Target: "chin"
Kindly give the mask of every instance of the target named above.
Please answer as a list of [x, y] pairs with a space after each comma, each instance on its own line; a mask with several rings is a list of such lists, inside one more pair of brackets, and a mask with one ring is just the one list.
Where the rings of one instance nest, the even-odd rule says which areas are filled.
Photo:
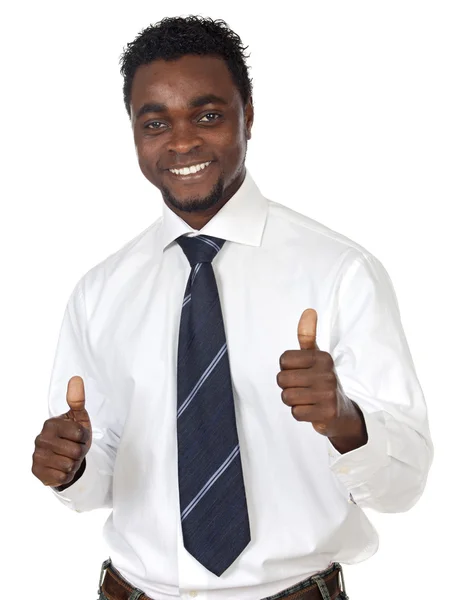
[[178, 196], [175, 192], [164, 186], [161, 187], [161, 192], [166, 204], [184, 212], [199, 212], [204, 211], [214, 206], [222, 200], [224, 189], [223, 179], [221, 176], [214, 186], [209, 191], [196, 193], [193, 189], [187, 189], [183, 197]]

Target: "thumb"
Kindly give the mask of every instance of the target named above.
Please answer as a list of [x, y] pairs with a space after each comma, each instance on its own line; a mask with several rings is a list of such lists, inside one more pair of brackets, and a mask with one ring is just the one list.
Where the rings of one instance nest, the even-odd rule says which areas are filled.
[[90, 430], [91, 430], [91, 425], [89, 416], [87, 411], [85, 408], [85, 396], [84, 383], [82, 378], [78, 376], [74, 376], [69, 380], [68, 385], [66, 399], [71, 410], [69, 411], [68, 416]]
[[298, 338], [301, 349], [319, 349], [316, 343], [317, 323], [317, 313], [314, 309], [308, 308], [302, 314], [298, 326]]

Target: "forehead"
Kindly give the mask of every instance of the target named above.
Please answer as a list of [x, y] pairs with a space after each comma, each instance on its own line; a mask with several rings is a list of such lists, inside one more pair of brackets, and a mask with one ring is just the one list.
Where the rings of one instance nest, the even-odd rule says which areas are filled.
[[233, 103], [239, 96], [239, 92], [233, 80], [230, 72], [224, 60], [220, 58], [211, 56], [193, 56], [189, 55], [173, 61], [156, 60], [149, 64], [140, 66], [136, 71], [133, 81], [131, 92], [131, 104], [133, 112], [137, 111], [142, 104], [149, 102], [159, 102], [165, 104], [169, 107], [186, 106], [192, 97], [207, 94], [213, 94], [223, 97]]

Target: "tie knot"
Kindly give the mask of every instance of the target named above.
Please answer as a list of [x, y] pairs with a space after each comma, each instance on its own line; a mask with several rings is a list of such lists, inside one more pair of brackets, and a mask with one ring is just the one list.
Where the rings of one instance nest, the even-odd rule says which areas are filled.
[[184, 235], [176, 239], [186, 256], [192, 268], [199, 263], [211, 263], [219, 251], [222, 247], [226, 240], [211, 236], [201, 235], [194, 237], [188, 237]]

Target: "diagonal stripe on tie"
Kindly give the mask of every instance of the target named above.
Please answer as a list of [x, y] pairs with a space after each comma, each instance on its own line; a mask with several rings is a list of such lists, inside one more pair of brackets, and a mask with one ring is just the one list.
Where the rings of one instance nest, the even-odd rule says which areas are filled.
[[195, 237], [182, 237], [177, 240], [189, 261], [191, 270], [182, 304], [178, 349], [177, 392], [177, 424], [180, 515], [185, 548], [209, 570], [219, 576], [236, 560], [251, 540], [237, 429], [227, 346], [218, 290], [211, 262], [224, 244], [224, 240], [202, 235]]
[[217, 480], [225, 471], [230, 465], [233, 460], [235, 459], [239, 452], [239, 446], [236, 446], [233, 450], [230, 455], [208, 481], [205, 485], [186, 508], [185, 508], [181, 514], [181, 519], [184, 520], [200, 501], [203, 497], [211, 488]]
[[225, 354], [226, 350], [226, 344], [224, 344], [205, 371], [203, 373], [191, 392], [187, 398], [180, 407], [176, 416], [180, 417], [184, 410], [188, 407], [190, 403], [198, 392], [203, 384], [216, 367], [218, 363]]

